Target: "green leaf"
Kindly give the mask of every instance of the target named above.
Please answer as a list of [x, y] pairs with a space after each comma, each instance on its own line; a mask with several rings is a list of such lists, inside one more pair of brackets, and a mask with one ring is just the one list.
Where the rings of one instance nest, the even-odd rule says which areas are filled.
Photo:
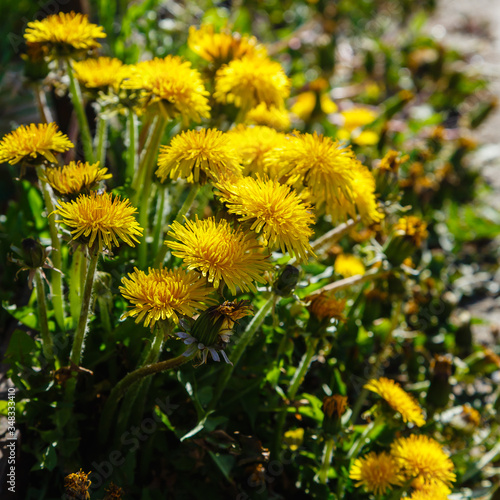
[[224, 476], [229, 482], [232, 482], [230, 475], [230, 471], [234, 465], [235, 459], [231, 455], [215, 453], [209, 450], [209, 454]]

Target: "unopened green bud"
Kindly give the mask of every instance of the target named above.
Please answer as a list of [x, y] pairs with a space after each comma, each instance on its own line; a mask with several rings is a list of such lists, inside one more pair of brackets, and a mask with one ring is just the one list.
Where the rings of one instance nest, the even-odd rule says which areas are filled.
[[347, 397], [336, 394], [337, 395], [327, 396], [323, 398], [322, 410], [324, 414], [324, 417], [322, 426], [325, 434], [332, 436], [338, 434], [341, 428], [341, 418], [347, 409]]
[[299, 270], [295, 267], [291, 265], [286, 265], [280, 272], [278, 278], [275, 282], [273, 288], [274, 292], [278, 295], [283, 297], [287, 297], [291, 295], [297, 284], [299, 277]]
[[452, 388], [450, 380], [452, 369], [452, 362], [450, 358], [446, 356], [436, 356], [431, 368], [432, 370], [431, 380], [426, 399], [428, 404], [436, 408], [443, 408], [448, 404], [450, 397]]

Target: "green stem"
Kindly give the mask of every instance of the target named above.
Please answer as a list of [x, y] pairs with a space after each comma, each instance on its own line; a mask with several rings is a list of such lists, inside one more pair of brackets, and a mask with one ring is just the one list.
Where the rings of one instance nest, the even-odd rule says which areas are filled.
[[[127, 427], [130, 417], [132, 411], [136, 405], [137, 398], [144, 388], [144, 380], [134, 383], [127, 392], [120, 407], [118, 422], [116, 429], [116, 436], [121, 436]], [[164, 330], [159, 323], [155, 330], [155, 334], [143, 361], [138, 368], [158, 362], [158, 360], [164, 338]]]
[[97, 159], [100, 164], [100, 168], [104, 168], [105, 164], [106, 149], [108, 132], [108, 123], [106, 119], [101, 116], [100, 115], [97, 122], [96, 137], [97, 142], [96, 147], [96, 153]]
[[42, 344], [43, 353], [45, 358], [50, 361], [54, 358], [53, 343], [48, 326], [47, 311], [45, 297], [45, 293], [41, 271], [38, 267], [35, 272], [35, 281], [37, 298], [39, 322]]
[[319, 338], [312, 338], [308, 343], [307, 349], [300, 362], [299, 366], [295, 372], [290, 384], [289, 388], [287, 392], [287, 396], [289, 400], [293, 400], [308, 370], [309, 366], [316, 351], [319, 342]]
[[157, 207], [156, 210], [154, 225], [153, 242], [152, 246], [156, 254], [160, 245], [160, 241], [162, 234], [162, 229], [164, 221], [164, 213], [166, 194], [166, 188], [162, 185], [158, 185]]
[[104, 408], [101, 420], [100, 437], [102, 441], [105, 441], [112, 423], [111, 420], [115, 412], [118, 403], [132, 385], [148, 376], [161, 372], [180, 367], [193, 358], [180, 355], [178, 357], [152, 364], [146, 365], [126, 375], [112, 390]]
[[[183, 218], [189, 211], [201, 187], [198, 183], [191, 185], [191, 186], [187, 196], [183, 204], [178, 212], [176, 216], [175, 221], [181, 223]], [[154, 267], [158, 268], [162, 267], [163, 263], [168, 250], [168, 246], [164, 243], [160, 249], [155, 259], [154, 263]]]
[[108, 305], [106, 298], [98, 297], [98, 301], [101, 320], [102, 320], [102, 324], [105, 330], [108, 335], [112, 332], [112, 328]]
[[312, 296], [328, 291], [339, 291], [350, 287], [355, 285], [360, 284], [382, 278], [388, 276], [393, 271], [389, 271], [377, 269], [373, 269], [362, 275], [356, 275], [351, 277], [336, 281], [325, 286], [311, 293], [310, 296]]
[[347, 454], [346, 458], [349, 459], [357, 457], [359, 453], [363, 447], [368, 441], [369, 436], [371, 433], [378, 425], [381, 421], [381, 417], [377, 416], [373, 421], [366, 425], [364, 430], [357, 440], [349, 450], [348, 454]]
[[[302, 382], [307, 372], [313, 357], [316, 352], [319, 341], [319, 338], [312, 338], [308, 343], [307, 349], [301, 360], [299, 365], [292, 378], [287, 393], [287, 399], [291, 402], [293, 401]], [[278, 457], [281, 450], [283, 433], [283, 429], [285, 424], [288, 407], [284, 406], [280, 411], [277, 420], [276, 429], [274, 434], [275, 438], [272, 453], [274, 457]]]
[[81, 309], [81, 283], [82, 267], [85, 267], [86, 262], [84, 253], [79, 247], [74, 251], [71, 265], [70, 276], [69, 298], [70, 304], [70, 309], [72, 321], [72, 327], [76, 328]]
[[[387, 334], [383, 345], [380, 349], [369, 376], [368, 381], [378, 376], [379, 369], [386, 356], [388, 348], [392, 340], [394, 331], [398, 323], [401, 312], [402, 303], [400, 299], [396, 304], [392, 313], [390, 330]], [[354, 405], [350, 421], [355, 424], [360, 412], [369, 392], [364, 386]]]
[[334, 448], [334, 441], [333, 437], [328, 437], [325, 443], [321, 467], [318, 475], [318, 479], [321, 484], [326, 484], [327, 480]]
[[138, 167], [137, 157], [138, 137], [137, 133], [138, 131], [138, 121], [135, 113], [132, 108], [128, 110], [127, 131], [128, 135], [127, 138], [128, 142], [127, 155], [127, 164], [125, 174], [125, 183], [128, 185], [133, 179]]
[[[40, 179], [41, 188], [47, 211], [52, 250], [51, 257], [52, 262], [55, 269], [62, 270], [62, 265], [61, 246], [56, 225], [55, 218], [49, 216], [55, 209], [52, 197], [52, 191], [49, 185]], [[53, 271], [51, 274], [51, 289], [52, 301], [56, 321], [60, 329], [64, 331], [65, 329], [63, 291], [62, 272]], [[44, 170], [44, 166], [37, 166], [37, 172], [38, 178], [43, 177]]]
[[233, 364], [231, 365], [227, 365], [221, 376], [215, 389], [214, 394], [208, 408], [208, 411], [213, 410], [225, 389], [228, 382], [231, 377], [235, 367], [239, 361], [244, 351], [250, 342], [272, 308], [275, 299], [273, 293], [253, 318], [247, 327], [247, 328], [231, 353], [230, 358]]
[[79, 84], [75, 77], [71, 66], [71, 62], [68, 60], [66, 65], [66, 69], [70, 80], [70, 96], [77, 118], [79, 124], [81, 137], [86, 161], [93, 163], [95, 162], [95, 158], [92, 143], [92, 139], [88, 122], [83, 105], [83, 98]]
[[167, 122], [167, 118], [160, 114], [154, 127], [152, 140], [149, 149], [144, 170], [144, 176], [143, 183], [139, 190], [140, 194], [139, 213], [139, 223], [144, 230], [144, 238], [142, 243], [139, 247], [139, 268], [145, 268], [147, 259], [147, 237], [149, 226], [148, 221], [149, 209], [151, 200], [150, 198], [154, 169], [156, 165], [156, 159], [159, 148]]
[[99, 252], [91, 252], [90, 261], [88, 265], [87, 272], [83, 294], [79, 319], [73, 342], [73, 344], [70, 356], [70, 360], [74, 365], [79, 366], [81, 359], [85, 334], [86, 330], [90, 306], [93, 284], [99, 256]]

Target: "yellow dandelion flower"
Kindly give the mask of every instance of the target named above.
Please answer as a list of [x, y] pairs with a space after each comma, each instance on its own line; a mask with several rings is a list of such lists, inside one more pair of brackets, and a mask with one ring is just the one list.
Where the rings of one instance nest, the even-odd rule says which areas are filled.
[[130, 68], [130, 73], [127, 79], [123, 81], [122, 88], [140, 90], [142, 94], [145, 106], [161, 102], [168, 118], [174, 118], [180, 114], [186, 122], [190, 120], [199, 122], [203, 118], [209, 118], [208, 93], [203, 84], [200, 73], [191, 67], [191, 63], [183, 60], [180, 56], [169, 56], [162, 59], [158, 58], [141, 62]]
[[387, 490], [392, 490], [393, 486], [401, 485], [403, 481], [403, 477], [400, 473], [400, 468], [396, 460], [390, 454], [383, 452], [379, 454], [372, 452], [363, 457], [356, 459], [352, 465], [350, 470], [349, 477], [357, 482], [356, 487], [363, 486], [366, 491], [379, 495], [385, 494]]
[[55, 167], [46, 169], [43, 175], [42, 180], [49, 183], [54, 190], [61, 195], [73, 195], [81, 193], [88, 193], [91, 189], [95, 188], [100, 181], [111, 178], [112, 174], [107, 174], [107, 168], [99, 168], [99, 162], [92, 164], [73, 161], [62, 167]]
[[169, 175], [171, 179], [184, 178], [191, 183], [199, 182], [204, 183], [208, 178], [214, 181], [233, 176], [241, 176], [242, 169], [239, 155], [227, 134], [214, 129], [203, 129], [198, 131], [193, 130], [184, 132], [174, 137], [169, 146], [161, 146], [159, 155], [157, 175], [163, 182]]
[[128, 75], [129, 67], [123, 64], [119, 59], [106, 57], [101, 57], [94, 59], [88, 59], [78, 62], [74, 61], [72, 65], [76, 77], [81, 84], [87, 88], [92, 89], [107, 87], [113, 87], [117, 89], [124, 78]]
[[291, 124], [289, 115], [286, 109], [273, 106], [268, 107], [263, 101], [262, 103], [247, 112], [244, 122], [249, 125], [258, 125], [270, 127], [279, 130], [288, 130]]
[[234, 59], [239, 59], [245, 55], [254, 54], [260, 54], [264, 56], [267, 54], [265, 47], [259, 44], [256, 38], [252, 36], [241, 35], [237, 33], [232, 33], [229, 29], [224, 29], [216, 33], [213, 25], [203, 25], [198, 29], [192, 25], [189, 30], [188, 45], [190, 49], [204, 59], [218, 66]]
[[352, 142], [360, 146], [372, 146], [378, 144], [380, 137], [375, 131], [364, 130], [358, 133], [353, 133], [351, 137]]
[[354, 218], [358, 212], [363, 222], [370, 225], [374, 222], [379, 222], [384, 218], [384, 214], [378, 211], [378, 206], [377, 197], [375, 193], [376, 187], [376, 181], [371, 171], [365, 166], [358, 162], [353, 166], [352, 191], [350, 200], [343, 193], [339, 193], [338, 199], [335, 204], [326, 206], [326, 212], [333, 217], [334, 220], [342, 219], [347, 214]]
[[350, 147], [344, 147], [326, 136], [315, 134], [298, 134], [294, 136], [288, 136], [288, 143], [271, 151], [266, 158], [267, 168], [280, 167], [281, 173], [288, 177], [288, 182], [292, 184], [301, 183], [310, 189], [316, 208], [320, 212], [326, 207], [328, 213], [333, 212], [337, 214], [346, 212], [347, 208], [342, 206], [340, 200], [348, 200], [351, 204], [353, 200], [353, 187], [355, 172], [358, 167], [359, 163]]
[[450, 488], [449, 488], [444, 484], [440, 482], [427, 484], [421, 482], [421, 480], [416, 480], [412, 482], [412, 487], [415, 489], [409, 498], [412, 500], [447, 500], [450, 494], [452, 493]]
[[456, 478], [454, 471], [454, 465], [439, 443], [433, 439], [423, 435], [412, 435], [407, 438], [400, 438], [391, 445], [391, 454], [396, 459], [402, 470], [407, 478], [416, 478], [422, 484], [429, 484], [442, 483], [448, 487], [454, 482]]
[[413, 423], [419, 427], [425, 424], [425, 421], [422, 410], [413, 397], [404, 391], [398, 383], [382, 376], [379, 380], [373, 379], [368, 382], [364, 387], [380, 396], [390, 405], [392, 409], [401, 414], [404, 421]]
[[237, 215], [240, 222], [248, 221], [251, 225], [250, 230], [260, 233], [264, 244], [272, 248], [278, 246], [284, 254], [287, 251], [301, 259], [307, 259], [308, 254], [315, 255], [308, 241], [314, 233], [310, 226], [314, 223], [314, 216], [309, 205], [302, 202], [295, 192], [288, 186], [282, 185], [276, 181], [249, 177], [244, 177], [218, 184], [221, 199], [226, 205], [228, 212]]
[[57, 163], [55, 156], [56, 153], [61, 153], [66, 151], [74, 146], [65, 134], [59, 131], [55, 123], [48, 124], [31, 124], [28, 126], [22, 125], [12, 132], [4, 136], [0, 143], [0, 163], [7, 162], [11, 164], [16, 164], [24, 160], [39, 160], [41, 155], [50, 162]]
[[275, 165], [267, 165], [266, 160], [268, 153], [278, 147], [283, 146], [288, 142], [285, 135], [271, 128], [264, 126], [258, 126], [248, 127], [240, 125], [231, 130], [227, 134], [233, 145], [240, 153], [246, 175], [252, 174], [267, 175], [271, 178], [276, 178], [279, 172], [279, 167]]
[[317, 91], [309, 90], [299, 94], [291, 108], [291, 112], [303, 121], [308, 121], [315, 110], [321, 111], [325, 114], [330, 114], [337, 111], [337, 105], [332, 101], [327, 93], [319, 95]]
[[147, 274], [134, 267], [134, 272], [121, 279], [123, 286], [119, 287], [120, 293], [132, 304], [132, 309], [122, 315], [122, 319], [137, 316], [135, 322], [139, 323], [144, 320], [144, 326], [153, 326], [159, 320], [172, 319], [175, 323], [179, 323], [179, 314], [191, 317], [199, 311], [205, 310], [208, 306], [217, 302], [208, 296], [213, 290], [208, 288], [196, 273], [191, 273], [181, 269], [169, 270], [164, 268], [159, 270], [149, 268]]
[[68, 496], [70, 495], [75, 498], [80, 498], [85, 499], [90, 498], [88, 490], [92, 482], [87, 478], [92, 472], [86, 473], [81, 470], [77, 473], [72, 473], [68, 475], [64, 479], [64, 487]]
[[315, 316], [321, 321], [325, 319], [335, 319], [341, 321], [346, 321], [343, 313], [345, 309], [346, 300], [339, 300], [332, 294], [325, 292], [320, 293], [322, 294], [318, 294], [309, 299], [309, 298], [303, 299], [307, 302], [311, 301], [308, 307], [309, 312]]
[[112, 197], [111, 193], [98, 194], [94, 191], [89, 195], [80, 195], [76, 200], [69, 202], [58, 201], [59, 207], [54, 212], [62, 217], [62, 220], [57, 220], [58, 223], [63, 223], [72, 229], [73, 240], [79, 240], [93, 248], [96, 238], [99, 252], [105, 248], [110, 249], [114, 246], [119, 246], [118, 237], [133, 248], [138, 241], [137, 236], [141, 236], [143, 231], [133, 215], [136, 211], [127, 199], [122, 200], [118, 197]]
[[103, 27], [90, 23], [87, 16], [76, 12], [64, 13], [53, 14], [44, 19], [29, 22], [24, 37], [29, 44], [35, 44], [43, 49], [45, 54], [56, 57], [73, 56], [75, 52], [86, 51], [100, 47], [102, 45], [96, 40], [107, 37], [102, 28]]
[[247, 111], [263, 102], [269, 107], [274, 106], [280, 108], [284, 107], [284, 100], [288, 97], [290, 89], [290, 81], [279, 63], [258, 55], [247, 55], [239, 59], [234, 60], [220, 68], [216, 74], [216, 84], [214, 98], [218, 101], [224, 103], [233, 103], [237, 107]]
[[338, 274], [345, 278], [357, 275], [363, 275], [365, 272], [365, 268], [361, 260], [357, 257], [353, 255], [347, 254], [341, 254], [336, 257], [334, 265], [334, 271]]
[[343, 111], [340, 113], [343, 119], [342, 128], [347, 130], [351, 132], [358, 128], [362, 127], [374, 122], [378, 115], [372, 110], [368, 108], [360, 107], [355, 107]]
[[214, 218], [200, 220], [196, 217], [196, 221], [187, 220], [185, 225], [174, 222], [168, 235], [179, 241], [167, 241], [166, 244], [173, 250], [172, 254], [182, 259], [189, 269], [194, 269], [200, 271], [216, 289], [222, 281], [226, 284], [233, 295], [236, 294], [237, 285], [244, 291], [256, 291], [253, 281], [265, 284], [264, 272], [270, 269], [270, 265], [267, 261], [267, 257], [260, 252], [260, 246], [253, 236], [240, 230], [235, 230], [230, 227], [227, 221], [216, 222]]
[[422, 243], [428, 236], [427, 228], [427, 224], [423, 220], [418, 217], [414, 216], [406, 216], [399, 219], [398, 223], [395, 225], [394, 230], [395, 234], [400, 235], [398, 236], [408, 237], [416, 247], [420, 247]]

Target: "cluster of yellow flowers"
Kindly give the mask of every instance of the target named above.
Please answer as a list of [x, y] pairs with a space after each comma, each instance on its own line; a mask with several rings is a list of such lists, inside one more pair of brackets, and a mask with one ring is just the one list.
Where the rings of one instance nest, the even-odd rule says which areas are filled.
[[[350, 470], [350, 478], [357, 481], [356, 485], [364, 487], [366, 491], [372, 492], [378, 495], [383, 494], [394, 486], [402, 486], [405, 482], [409, 482], [414, 490], [410, 498], [414, 499], [445, 500], [451, 492], [450, 487], [456, 478], [453, 463], [438, 442], [431, 438], [424, 435], [411, 434], [407, 437], [400, 437], [391, 444], [390, 452], [370, 453], [354, 461]], [[401, 415], [405, 423], [411, 423], [419, 427], [424, 425], [425, 421], [422, 410], [416, 401], [395, 382], [383, 377], [377, 380], [373, 379], [366, 384], [365, 388], [378, 394], [392, 409]]]

